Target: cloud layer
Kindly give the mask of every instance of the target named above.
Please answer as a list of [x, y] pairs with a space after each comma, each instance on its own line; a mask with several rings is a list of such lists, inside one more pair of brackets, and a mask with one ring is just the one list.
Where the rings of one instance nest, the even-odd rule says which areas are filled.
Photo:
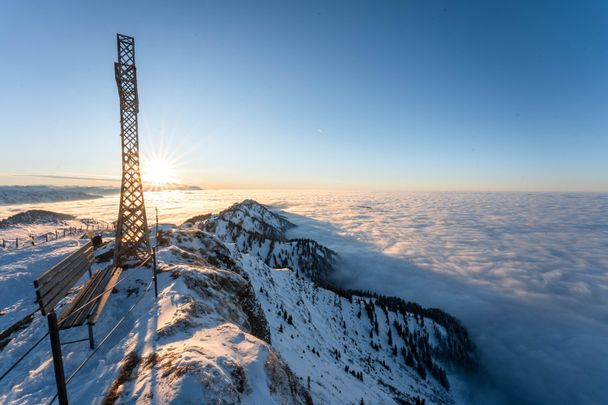
[[369, 289], [414, 300], [430, 306], [438, 306], [460, 317], [471, 331], [478, 345], [487, 378], [478, 380], [479, 389], [472, 399], [479, 403], [495, 402], [541, 404], [570, 403], [608, 403], [608, 396], [603, 386], [608, 376], [608, 364], [600, 359], [608, 359], [608, 227], [605, 214], [608, 210], [608, 196], [596, 194], [495, 194], [417, 193], [399, 195], [392, 194], [329, 196], [313, 205], [303, 200], [299, 205], [286, 204], [288, 210], [304, 214], [293, 218], [302, 226], [296, 232], [318, 239], [342, 253], [343, 259], [338, 281], [353, 288]]
[[[146, 193], [146, 201], [151, 219], [154, 207], [158, 207], [161, 221], [179, 223], [194, 215], [222, 209], [236, 202], [250, 197], [290, 212], [291, 219], [301, 226], [294, 230], [297, 235], [314, 238], [339, 252], [343, 258], [337, 281], [353, 288], [368, 289], [413, 300], [427, 306], [439, 307], [459, 317], [470, 330], [478, 346], [485, 373], [476, 383], [475, 393], [469, 393], [471, 402], [537, 404], [608, 403], [608, 392], [603, 385], [608, 379], [608, 218], [608, 194], [442, 193], [346, 193], [302, 191], [206, 190]], [[43, 209], [112, 221], [116, 218], [118, 198], [114, 196], [83, 202], [45, 204]], [[38, 203], [25, 206], [0, 206], [0, 219], [24, 209], [42, 208]]]

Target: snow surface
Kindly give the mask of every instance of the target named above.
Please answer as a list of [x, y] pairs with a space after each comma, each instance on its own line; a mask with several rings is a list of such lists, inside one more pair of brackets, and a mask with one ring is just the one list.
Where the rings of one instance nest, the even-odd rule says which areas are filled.
[[[371, 403], [391, 403], [397, 398], [411, 403], [418, 396], [428, 403], [452, 403], [456, 397], [449, 393], [431, 378], [421, 379], [412, 368], [406, 367], [400, 353], [393, 354], [387, 338], [390, 328], [396, 346], [403, 347], [393, 322], [405, 324], [410, 334], [428, 335], [432, 346], [438, 347], [447, 333], [443, 327], [426, 318], [421, 325], [414, 321], [411, 314], [405, 315], [390, 311], [385, 312], [377, 305], [373, 318], [378, 320], [379, 329], [370, 339], [370, 319], [364, 308], [365, 303], [375, 302], [374, 299], [354, 297], [352, 301], [315, 285], [305, 274], [315, 275], [307, 267], [316, 261], [303, 261], [299, 258], [308, 256], [325, 258], [336, 254], [312, 241], [307, 241], [311, 247], [307, 248], [284, 239], [284, 231], [293, 227], [275, 214], [275, 232], [270, 232], [257, 223], [264, 212], [263, 207], [248, 202], [221, 212], [217, 217], [212, 216], [198, 225], [203, 229], [212, 229], [233, 251], [233, 257], [241, 257], [239, 262], [248, 274], [271, 327], [273, 345], [284, 357], [299, 377], [310, 378], [312, 398], [321, 403], [358, 403], [362, 398]], [[283, 257], [290, 268], [277, 268], [277, 257]], [[365, 377], [360, 381], [349, 371], [362, 373]], [[379, 351], [372, 347], [371, 342], [380, 346]], [[320, 266], [323, 271], [331, 271], [330, 267]], [[270, 267], [259, 260], [259, 258], [276, 267]], [[238, 225], [235, 232], [230, 223]], [[269, 239], [259, 239], [262, 234]]]
[[[105, 221], [101, 221], [91, 218], [70, 218], [54, 212], [39, 210], [30, 210], [17, 213], [7, 218], [0, 219], [0, 242], [4, 241], [4, 245], [0, 244], [0, 252], [8, 252], [18, 248], [22, 249], [56, 240], [65, 238], [72, 239], [79, 237], [87, 231], [111, 229], [112, 224]], [[20, 241], [17, 247], [17, 239]], [[73, 232], [69, 233], [72, 227]]]
[[83, 245], [86, 241], [68, 238], [34, 246], [15, 250], [6, 250], [0, 254], [0, 285], [2, 293], [0, 295], [0, 332], [34, 310], [38, 307], [35, 301], [36, 296], [33, 287], [33, 280], [40, 276], [49, 268], [58, 262], [69, 253]]
[[[378, 332], [370, 334], [372, 320], [363, 307], [375, 300], [353, 297], [352, 302], [318, 286], [295, 270], [271, 268], [259, 257], [259, 251], [243, 252], [236, 243], [222, 242], [223, 235], [204, 232], [189, 223], [180, 228], [168, 225], [162, 226], [158, 259], [160, 272], [158, 302], [150, 289], [151, 271], [145, 267], [126, 270], [95, 329], [97, 341], [114, 327], [133, 304], [134, 309], [94, 357], [67, 386], [72, 403], [99, 403], [109, 398], [120, 403], [218, 403], [285, 404], [289, 403], [358, 404], [362, 398], [368, 403], [387, 404], [421, 398], [428, 404], [464, 403], [461, 396], [463, 385], [456, 374], [449, 373], [452, 390], [448, 391], [432, 377], [421, 378], [413, 368], [406, 366], [401, 355], [392, 355], [386, 339], [390, 329], [398, 343], [394, 320], [404, 324], [413, 337], [427, 340], [437, 349], [448, 336], [447, 331], [429, 319], [415, 321], [410, 315], [384, 311], [377, 304], [371, 317], [379, 321]], [[10, 284], [13, 295], [0, 296], [0, 307], [8, 308], [13, 320], [31, 307], [34, 296], [30, 281], [84, 242], [75, 240], [60, 240], [2, 255], [0, 273], [4, 278], [2, 286]], [[0, 384], [0, 403], [13, 404], [47, 403], [55, 394], [54, 379], [48, 344], [46, 340]], [[45, 319], [37, 312], [29, 326], [17, 332], [0, 354], [0, 362], [3, 366], [11, 363], [46, 331]], [[67, 376], [90, 354], [87, 341], [62, 347]], [[86, 327], [61, 331], [63, 342], [86, 337]], [[277, 216], [265, 218], [264, 223], [283, 227], [288, 225]], [[98, 257], [113, 246], [111, 241], [97, 252]], [[244, 215], [241, 222], [256, 222], [259, 218]], [[16, 297], [24, 302], [19, 307], [11, 309]], [[378, 350], [370, 346], [370, 340], [382, 347]], [[58, 305], [62, 308], [68, 303], [66, 298]], [[95, 263], [95, 270], [108, 264]]]
[[[109, 332], [131, 305], [142, 299], [125, 321], [100, 349], [91, 362], [67, 386], [72, 403], [99, 403], [114, 390], [120, 403], [239, 403], [306, 403], [307, 393], [296, 381], [288, 367], [267, 343], [245, 332], [249, 327], [237, 293], [248, 286], [247, 281], [238, 274], [185, 259], [176, 246], [172, 245], [159, 250], [159, 264], [162, 271], [159, 276], [160, 293], [157, 303], [150, 289], [151, 271], [142, 267], [126, 271], [95, 329], [97, 340]], [[44, 341], [0, 385], [0, 404], [35, 404], [49, 402], [55, 393], [54, 377], [48, 342]], [[28, 280], [35, 277], [55, 261], [77, 247], [65, 245], [75, 241], [60, 241], [41, 246], [29, 252], [30, 259], [21, 266]], [[0, 354], [0, 363], [6, 368], [46, 331], [46, 321], [38, 313], [26, 329], [17, 333]], [[67, 376], [90, 353], [87, 341], [62, 347]], [[61, 332], [63, 342], [86, 337], [86, 328], [80, 327]], [[130, 355], [139, 359], [128, 379], [117, 385], [118, 377], [123, 371]], [[33, 288], [20, 279], [17, 285], [25, 297], [33, 300]], [[2, 296], [0, 305], [4, 306], [14, 298]], [[59, 306], [65, 306], [66, 299]]]
[[[490, 402], [543, 404], [566, 403], [608, 403], [608, 392], [603, 388], [608, 374], [608, 362], [597, 361], [608, 356], [608, 193], [428, 193], [305, 191], [283, 190], [206, 190], [197, 192], [145, 193], [151, 219], [154, 206], [159, 207], [161, 221], [179, 223], [194, 215], [222, 210], [236, 201], [252, 198], [288, 212], [287, 219], [298, 225], [287, 236], [312, 238], [340, 253], [344, 265], [338, 269], [339, 282], [348, 287], [369, 289], [446, 309], [460, 318], [471, 332], [483, 361], [489, 381], [479, 381], [477, 386], [489, 385], [487, 395], [475, 399], [482, 404]], [[44, 209], [113, 221], [116, 217], [118, 198], [114, 196], [95, 200], [60, 203], [0, 206], [0, 219], [27, 209]]]

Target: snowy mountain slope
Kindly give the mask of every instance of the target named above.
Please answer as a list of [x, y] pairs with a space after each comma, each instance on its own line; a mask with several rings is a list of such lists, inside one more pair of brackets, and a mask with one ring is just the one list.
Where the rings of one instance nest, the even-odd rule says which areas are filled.
[[[129, 269], [116, 289], [95, 329], [98, 340], [110, 331], [132, 305], [136, 305], [123, 324], [68, 386], [69, 399], [75, 403], [206, 403], [229, 404], [243, 403], [284, 404], [303, 404], [312, 403], [309, 394], [287, 365], [265, 340], [271, 341], [267, 325], [248, 280], [234, 271], [224, 269], [232, 263], [224, 254], [230, 252], [214, 238], [194, 239], [192, 230], [168, 230], [170, 243], [159, 249], [159, 297], [156, 303], [150, 285], [151, 270], [144, 268]], [[48, 345], [39, 345], [7, 379], [0, 382], [0, 404], [47, 403], [55, 393], [54, 380]], [[9, 365], [44, 333], [46, 321], [37, 313], [27, 328], [12, 335], [8, 344], [0, 353], [0, 365]], [[46, 269], [49, 261], [43, 258], [52, 256], [59, 260], [66, 255], [64, 250], [57, 254], [55, 243], [36, 247], [47, 252], [30, 250], [39, 260], [32, 258], [22, 271], [31, 274], [30, 278]], [[70, 374], [89, 353], [86, 341], [63, 346], [66, 375]], [[63, 341], [78, 340], [86, 333], [86, 328], [74, 328], [61, 333]], [[97, 257], [102, 257], [113, 248], [112, 241], [99, 251]], [[33, 299], [33, 289], [23, 286], [21, 293]], [[109, 264], [101, 262], [94, 266], [98, 268]], [[63, 300], [58, 311], [62, 309], [68, 300]], [[200, 252], [205, 252], [205, 260]]]
[[[438, 310], [426, 310], [410, 303], [341, 290], [325, 282], [339, 256], [311, 240], [287, 240], [283, 235], [291, 225], [284, 218], [250, 200], [215, 215], [200, 217], [181, 226], [163, 225], [158, 240], [159, 296], [156, 302], [150, 282], [151, 269], [137, 268], [125, 271], [94, 331], [98, 341], [125, 318], [92, 359], [67, 387], [72, 403], [92, 403], [343, 404], [420, 404], [450, 404], [463, 402], [454, 387], [460, 384], [455, 372], [470, 365], [472, 348], [465, 330], [450, 316]], [[0, 403], [15, 404], [47, 403], [55, 393], [54, 378], [48, 345], [41, 345], [0, 384]], [[52, 260], [60, 260], [70, 249], [60, 241], [30, 248], [30, 254], [2, 261], [0, 276], [17, 277], [5, 268], [16, 263], [28, 281], [45, 270]], [[44, 319], [37, 313], [29, 325], [11, 335], [5, 348], [0, 350], [0, 364], [9, 364], [46, 331]], [[67, 376], [90, 354], [86, 341], [62, 347]], [[114, 243], [110, 241], [96, 252], [98, 268], [108, 265]], [[84, 327], [61, 332], [63, 341], [82, 339], [87, 332]], [[33, 290], [22, 283], [21, 294], [33, 298]], [[10, 299], [0, 296], [0, 307], [8, 308]], [[124, 315], [135, 304], [131, 313]]]
[[[259, 211], [265, 212], [266, 219], [273, 217], [266, 208], [248, 200], [242, 206], [237, 204], [215, 216], [211, 216], [195, 224], [198, 228], [214, 231], [215, 236], [228, 243], [238, 264], [251, 280], [271, 328], [273, 346], [282, 354], [299, 377], [306, 380], [315, 401], [323, 403], [358, 403], [362, 397], [374, 403], [413, 403], [423, 399], [428, 403], [451, 403], [453, 399], [449, 392], [450, 380], [445, 369], [472, 367], [472, 345], [465, 330], [457, 320], [440, 310], [423, 308], [396, 298], [372, 296], [363, 292], [346, 292], [327, 284], [327, 278], [337, 257], [336, 253], [312, 241], [306, 240], [287, 241], [284, 235], [286, 229], [281, 216], [265, 221], [264, 226], [259, 225]], [[270, 230], [271, 223], [280, 224]]]
[[230, 235], [234, 238], [240, 234], [257, 235], [266, 239], [275, 240], [285, 240], [284, 232], [295, 226], [282, 216], [272, 212], [267, 208], [252, 200], [247, 200], [233, 205], [227, 209], [222, 211], [216, 216], [211, 217], [205, 224], [208, 231], [222, 235]]
[[[111, 226], [110, 223], [96, 220], [92, 218], [77, 218], [71, 215], [64, 214], [45, 210], [29, 210], [21, 212], [0, 220], [0, 239], [6, 240], [6, 246], [9, 250], [16, 247], [15, 239], [19, 238], [21, 247], [48, 241], [58, 237], [63, 239], [64, 235], [63, 230], [66, 230], [66, 237], [73, 237], [77, 234], [69, 235], [68, 228], [82, 229], [84, 231], [98, 228], [105, 229]], [[47, 239], [44, 234], [50, 234]], [[0, 252], [3, 248], [0, 244]]]
[[31, 225], [44, 223], [53, 224], [58, 226], [65, 225], [66, 221], [75, 219], [75, 217], [71, 215], [63, 214], [50, 211], [40, 210], [28, 210], [30, 211], [21, 212], [4, 219], [0, 220], [0, 227], [7, 227], [13, 225]]
[[266, 264], [272, 267], [288, 267], [299, 273], [305, 274], [310, 277], [312, 281], [324, 283], [333, 270], [332, 263], [337, 255], [334, 251], [325, 247], [310, 239], [286, 239], [285, 232], [295, 226], [282, 216], [272, 212], [267, 208], [251, 200], [245, 200], [215, 215], [204, 218], [199, 224], [202, 229], [215, 234], [225, 242], [234, 243], [238, 251], [252, 254], [264, 260]]
[[[129, 361], [122, 364], [133, 369], [129, 381], [122, 384], [116, 379], [110, 389], [108, 397], [114, 396], [119, 403], [148, 403], [152, 398], [158, 403], [211, 403], [226, 404], [249, 403], [310, 403], [310, 397], [286, 364], [263, 339], [269, 339], [268, 330], [249, 283], [237, 273], [208, 265], [197, 254], [187, 254], [182, 248], [171, 245], [160, 250], [159, 259], [163, 270], [164, 287], [159, 297], [155, 329], [148, 337], [150, 343], [140, 349], [132, 348]], [[205, 250], [206, 246], [193, 239], [191, 244], [188, 232], [177, 231], [171, 234], [191, 251], [195, 249]], [[212, 252], [206, 256], [215, 257], [216, 253]]]

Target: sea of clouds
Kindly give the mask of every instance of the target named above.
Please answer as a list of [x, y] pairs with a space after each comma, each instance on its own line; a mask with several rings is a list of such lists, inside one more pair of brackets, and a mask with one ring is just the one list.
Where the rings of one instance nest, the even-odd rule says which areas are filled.
[[483, 371], [470, 398], [475, 403], [559, 404], [608, 404], [608, 393], [605, 386], [608, 376], [608, 194], [442, 193], [411, 193], [406, 194], [387, 194], [328, 196], [314, 204], [293, 205], [285, 202], [285, 209], [303, 214], [291, 218], [301, 226], [294, 233], [318, 239], [341, 253], [342, 261], [337, 281], [351, 288], [368, 289], [413, 300], [425, 305], [439, 307], [459, 317], [471, 332], [478, 346]]
[[[336, 281], [344, 286], [398, 296], [429, 306], [441, 308], [461, 319], [476, 342], [483, 370], [475, 381], [475, 391], [461, 394], [474, 403], [564, 404], [608, 404], [608, 391], [604, 386], [608, 378], [608, 194], [536, 193], [392, 193], [305, 191], [206, 190], [145, 193], [149, 218], [153, 218], [155, 206], [159, 208], [161, 222], [180, 223], [192, 215], [219, 210], [248, 197], [289, 212], [289, 219], [299, 225], [291, 235], [313, 238], [336, 250], [341, 256]], [[44, 209], [112, 221], [116, 216], [118, 197], [111, 196], [92, 201], [21, 206], [0, 206], [0, 218], [24, 209]]]

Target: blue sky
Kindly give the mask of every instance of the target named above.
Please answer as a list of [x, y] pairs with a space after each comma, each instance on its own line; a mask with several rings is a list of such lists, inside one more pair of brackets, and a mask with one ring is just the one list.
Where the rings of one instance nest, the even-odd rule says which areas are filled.
[[116, 178], [120, 175], [118, 98], [113, 73], [116, 31], [135, 36], [140, 98], [140, 135], [143, 156], [158, 154], [170, 156], [182, 181], [209, 187], [243, 187], [441, 190], [608, 191], [608, 2], [513, 1], [259, 2], [84, 2], [8, 1], [0, 3], [0, 85], [1, 135], [0, 183], [49, 183], [49, 178], [13, 176], [27, 174], [71, 175]]

